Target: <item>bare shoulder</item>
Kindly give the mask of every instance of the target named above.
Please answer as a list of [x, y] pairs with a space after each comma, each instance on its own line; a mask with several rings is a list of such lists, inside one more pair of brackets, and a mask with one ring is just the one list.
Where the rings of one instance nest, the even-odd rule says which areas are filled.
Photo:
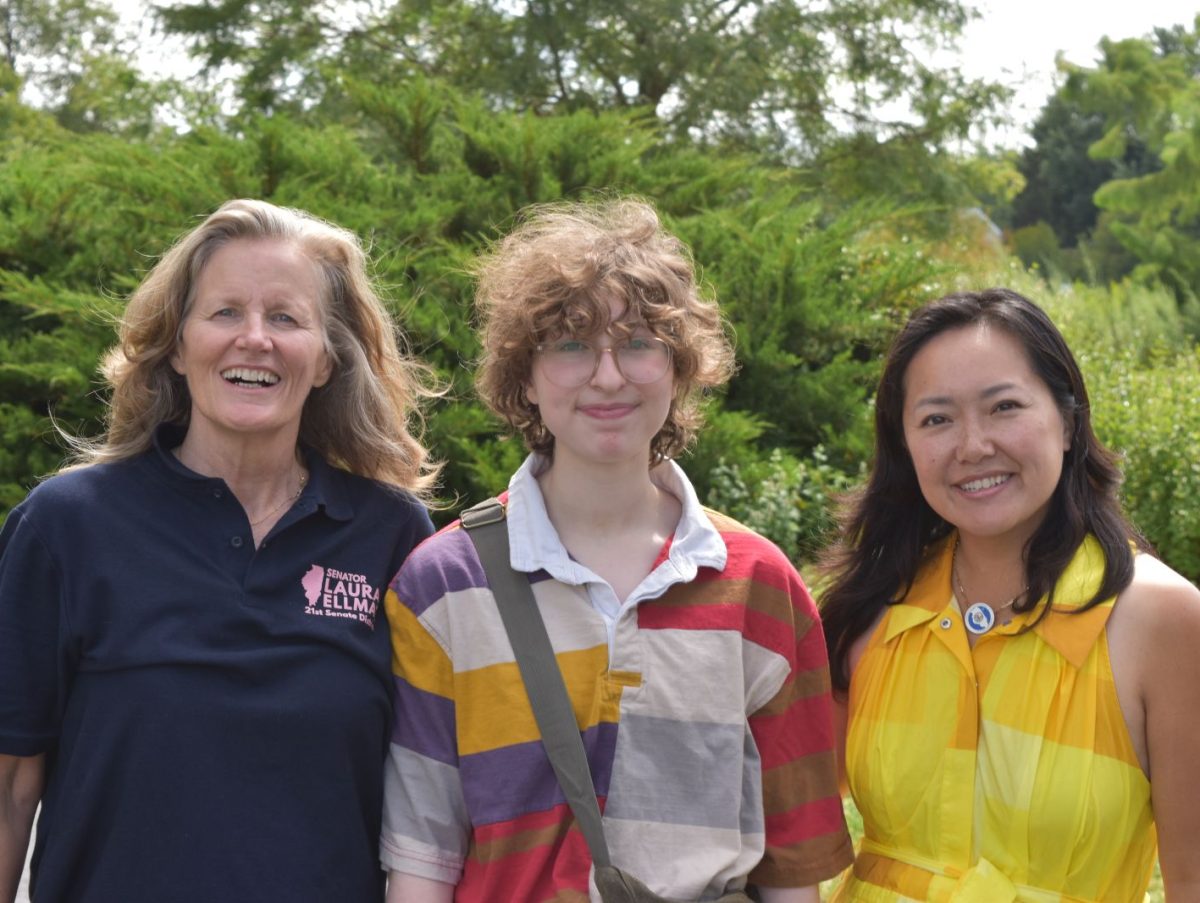
[[1178, 593], [1181, 601], [1185, 598], [1190, 599], [1193, 604], [1200, 603], [1200, 589], [1159, 559], [1149, 554], [1138, 554], [1134, 558], [1135, 570], [1132, 588], [1139, 588]]
[[1147, 553], [1135, 557], [1135, 572], [1131, 584], [1120, 594], [1108, 622], [1107, 631], [1110, 661], [1118, 698], [1140, 764], [1147, 775], [1152, 773], [1154, 757], [1171, 744], [1162, 739], [1163, 726], [1173, 723], [1200, 703], [1200, 591], [1181, 575]]
[[1200, 639], [1200, 589], [1160, 560], [1148, 554], [1136, 555], [1134, 576], [1130, 585], [1121, 593], [1112, 616], [1112, 626], [1121, 632], [1129, 632], [1148, 641], [1170, 641], [1173, 635], [1184, 641]]
[[1160, 688], [1168, 688], [1186, 673], [1200, 679], [1200, 589], [1161, 561], [1147, 554], [1139, 554], [1135, 559], [1135, 572], [1132, 582], [1119, 596], [1108, 625], [1109, 643], [1119, 684], [1123, 677], [1133, 682], [1133, 688], [1142, 698]]

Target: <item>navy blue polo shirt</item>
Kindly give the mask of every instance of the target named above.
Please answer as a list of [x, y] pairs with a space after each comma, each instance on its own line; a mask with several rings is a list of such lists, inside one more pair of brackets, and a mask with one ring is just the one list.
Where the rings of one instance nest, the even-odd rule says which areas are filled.
[[167, 451], [182, 436], [167, 428], [153, 450], [132, 460], [65, 473], [40, 484], [8, 517], [0, 534], [0, 754], [46, 754], [47, 775], [34, 851], [32, 890], [37, 903], [187, 903], [379, 901], [385, 887], [377, 852], [393, 683], [382, 593], [411, 548], [433, 531], [427, 512], [412, 498], [329, 466], [309, 452], [310, 483], [257, 550], [245, 514], [223, 481], [190, 472]]

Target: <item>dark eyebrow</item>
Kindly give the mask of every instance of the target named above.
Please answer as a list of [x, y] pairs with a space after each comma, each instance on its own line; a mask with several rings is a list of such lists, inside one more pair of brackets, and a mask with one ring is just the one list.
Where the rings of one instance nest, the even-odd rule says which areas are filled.
[[[1009, 391], [1021, 388], [1017, 384], [1010, 382], [1004, 382], [988, 387], [980, 394], [980, 398], [986, 400]], [[923, 407], [935, 407], [952, 405], [953, 401], [949, 396], [930, 396], [916, 401], [913, 406], [914, 410]]]
[[1010, 382], [1006, 382], [991, 386], [984, 390], [980, 397], [984, 399], [988, 399], [1000, 394], [1020, 388], [1017, 384]]
[[914, 409], [929, 406], [937, 407], [938, 406], [946, 406], [951, 404], [951, 398], [943, 396], [936, 396], [924, 398], [914, 403]]

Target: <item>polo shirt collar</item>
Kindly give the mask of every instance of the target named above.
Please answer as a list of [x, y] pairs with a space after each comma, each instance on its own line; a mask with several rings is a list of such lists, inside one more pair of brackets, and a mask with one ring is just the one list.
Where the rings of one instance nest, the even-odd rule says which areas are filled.
[[[544, 570], [557, 580], [572, 584], [581, 584], [598, 579], [590, 570], [572, 559], [559, 538], [549, 518], [536, 476], [544, 470], [548, 463], [545, 457], [532, 453], [510, 479], [507, 497], [507, 521], [510, 544], [510, 563], [513, 569], [528, 573]], [[693, 580], [700, 567], [724, 568], [727, 558], [727, 549], [719, 532], [705, 513], [692, 486], [681, 468], [671, 460], [651, 469], [650, 476], [655, 485], [678, 498], [683, 509], [665, 558], [655, 568], [668, 583]]]
[[[1102, 547], [1090, 533], [1076, 551], [1055, 588], [1053, 610], [1031, 629], [1076, 668], [1081, 667], [1105, 626], [1115, 600], [1111, 598], [1083, 612], [1073, 613], [1093, 597], [1103, 577], [1105, 561]], [[909, 591], [902, 600], [891, 607], [885, 626], [885, 642], [906, 631], [930, 623], [955, 602], [951, 581], [952, 559], [955, 536], [953, 532], [935, 545]], [[1031, 611], [1016, 614], [1010, 624], [994, 627], [993, 634], [1014, 635], [1039, 616], [1048, 600], [1044, 596]]]
[[[301, 444], [301, 452], [310, 477], [299, 499], [299, 509], [306, 514], [323, 509], [325, 514], [334, 520], [348, 521], [354, 516], [354, 510], [342, 472], [331, 466], [311, 447]], [[229, 488], [221, 478], [202, 475], [187, 468], [172, 452], [184, 440], [186, 428], [174, 423], [163, 423], [155, 431], [153, 453], [169, 479], [179, 487], [208, 492], [214, 487]]]

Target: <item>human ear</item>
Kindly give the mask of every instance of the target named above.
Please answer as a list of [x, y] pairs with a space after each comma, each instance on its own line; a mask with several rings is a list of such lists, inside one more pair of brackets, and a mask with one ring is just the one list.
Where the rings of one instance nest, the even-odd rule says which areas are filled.
[[318, 367], [313, 380], [313, 388], [318, 388], [323, 386], [328, 383], [331, 377], [333, 366], [331, 356], [327, 351], [323, 351], [321, 364]]

